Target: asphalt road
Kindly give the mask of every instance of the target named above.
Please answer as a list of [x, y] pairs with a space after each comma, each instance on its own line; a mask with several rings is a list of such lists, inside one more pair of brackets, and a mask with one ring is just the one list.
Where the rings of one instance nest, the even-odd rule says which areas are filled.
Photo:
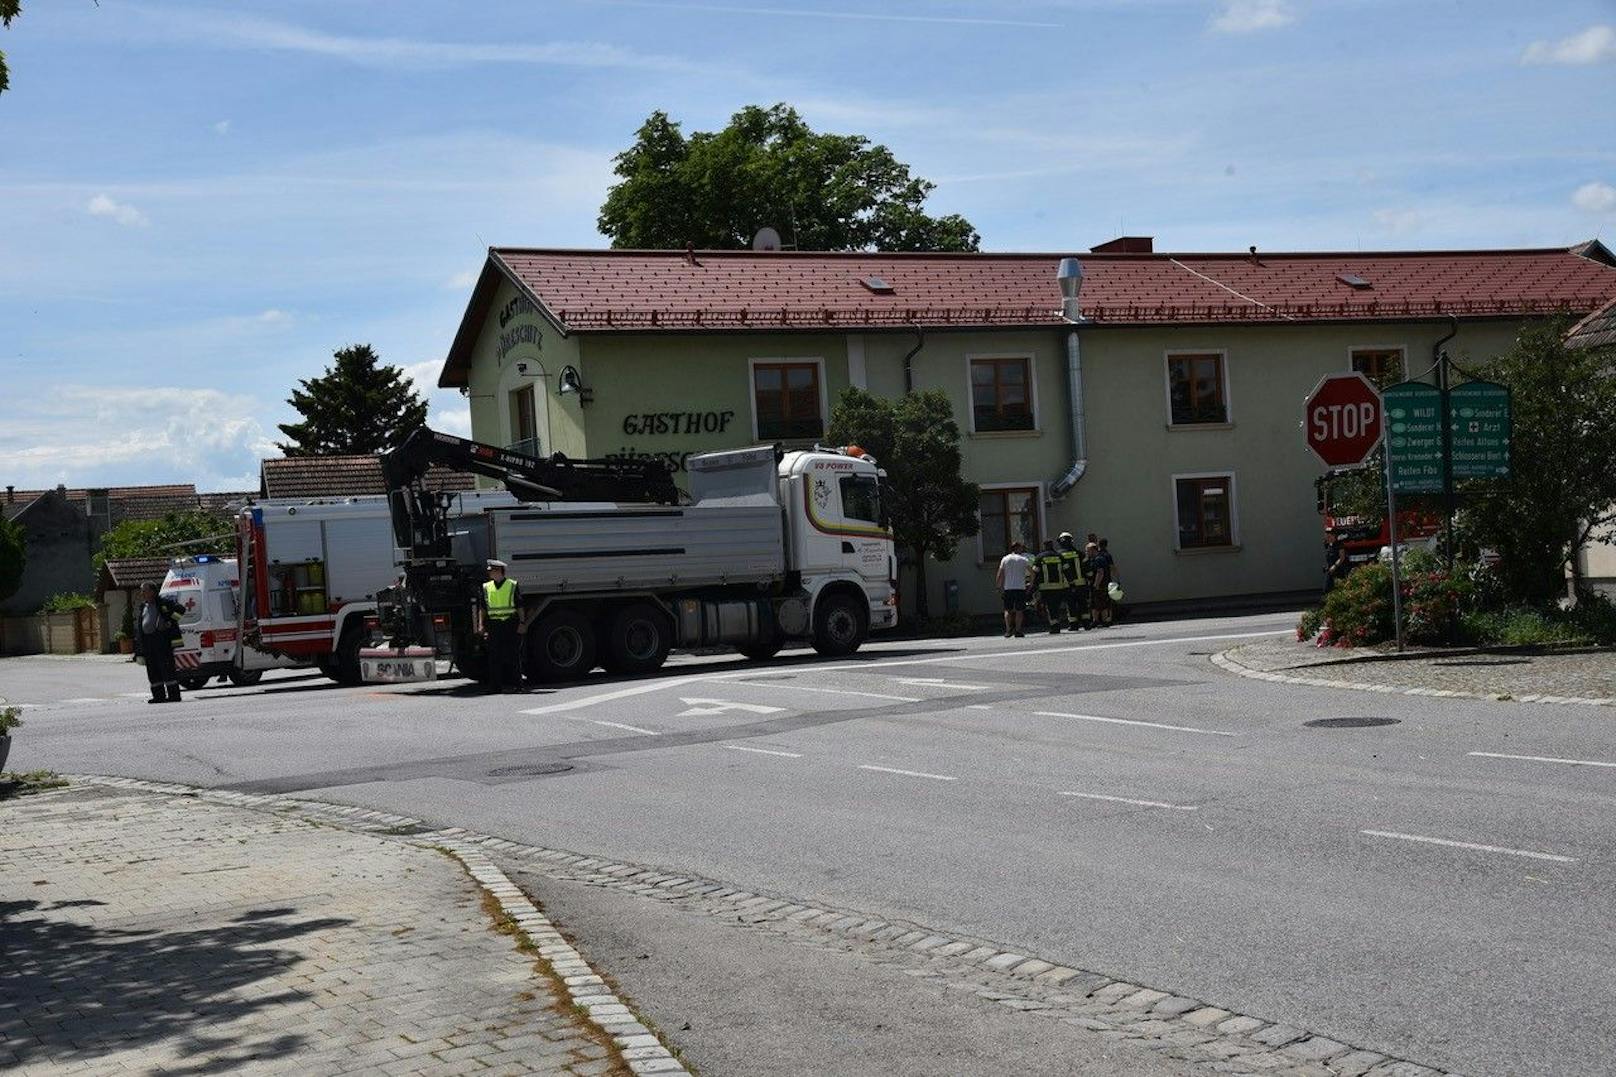
[[[764, 665], [729, 659], [678, 659], [658, 678], [593, 682], [521, 696], [471, 696], [460, 683], [342, 690], [312, 676], [274, 675], [256, 689], [206, 689], [175, 708], [146, 706], [139, 667], [106, 660], [0, 660], [0, 696], [29, 705], [9, 766], [130, 775], [272, 791], [302, 790], [520, 840], [708, 876], [745, 889], [852, 908], [997, 940], [1047, 958], [1291, 1024], [1386, 1053], [1472, 1074], [1610, 1073], [1616, 1053], [1616, 918], [1610, 893], [1616, 878], [1616, 725], [1606, 709], [1541, 707], [1288, 686], [1234, 678], [1211, 666], [1207, 654], [1260, 633], [1289, 630], [1293, 617], [1268, 616], [1130, 625], [1080, 636], [881, 643], [842, 663], [791, 653]], [[1305, 723], [1337, 717], [1393, 718], [1395, 725], [1318, 729]], [[737, 960], [717, 941], [692, 948], [691, 962]]]

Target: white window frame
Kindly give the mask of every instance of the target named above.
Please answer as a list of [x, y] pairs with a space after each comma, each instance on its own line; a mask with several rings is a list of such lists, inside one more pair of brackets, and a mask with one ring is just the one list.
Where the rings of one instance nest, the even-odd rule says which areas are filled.
[[[987, 492], [1007, 490], [1036, 490], [1035, 508], [1039, 538], [1047, 536], [1047, 523], [1045, 515], [1045, 481], [1011, 481], [988, 483], [977, 483], [979, 492]], [[980, 510], [980, 504], [978, 510], [978, 531], [975, 537], [977, 552], [977, 562], [979, 566], [989, 564], [983, 543]], [[996, 556], [991, 563], [995, 568], [999, 562]], [[1030, 556], [1035, 551], [1028, 551]]]
[[1038, 394], [1038, 371], [1037, 352], [1017, 352], [967, 353], [965, 357], [966, 409], [969, 433], [974, 435], [979, 433], [975, 425], [974, 386], [972, 379], [972, 362], [978, 360], [1023, 359], [1027, 361], [1029, 402], [1031, 409], [1033, 424], [1029, 430], [995, 431], [981, 431], [984, 436], [1025, 436], [1041, 432], [1041, 416]]
[[[1195, 553], [1211, 551], [1240, 549], [1241, 535], [1237, 484], [1235, 472], [1231, 469], [1186, 473], [1175, 473], [1170, 478], [1170, 490], [1173, 524], [1173, 546], [1175, 551]], [[1177, 493], [1178, 481], [1190, 480], [1227, 479], [1229, 509], [1230, 541], [1224, 545], [1183, 547], [1180, 542], [1181, 526]]]
[[[1229, 352], [1226, 348], [1197, 348], [1185, 347], [1164, 350], [1162, 371], [1164, 376], [1163, 386], [1167, 425], [1171, 430], [1220, 429], [1233, 425], [1235, 416], [1231, 388], [1231, 376]], [[1217, 354], [1220, 358], [1222, 393], [1225, 403], [1225, 419], [1218, 423], [1173, 423], [1171, 387], [1171, 360], [1177, 356], [1196, 356]]]
[[828, 388], [825, 359], [821, 356], [788, 356], [784, 357], [753, 357], [748, 359], [748, 382], [747, 389], [751, 419], [751, 432], [754, 443], [764, 440], [759, 432], [756, 402], [756, 389], [755, 372], [758, 365], [775, 365], [782, 364], [803, 365], [812, 364], [817, 367], [817, 381], [820, 399], [819, 403], [822, 434], [828, 428], [829, 420]]
[[1403, 377], [1406, 381], [1409, 372], [1408, 363], [1408, 347], [1403, 344], [1354, 344], [1347, 347], [1345, 371], [1354, 373], [1353, 356], [1355, 352], [1366, 351], [1395, 351], [1399, 353]]

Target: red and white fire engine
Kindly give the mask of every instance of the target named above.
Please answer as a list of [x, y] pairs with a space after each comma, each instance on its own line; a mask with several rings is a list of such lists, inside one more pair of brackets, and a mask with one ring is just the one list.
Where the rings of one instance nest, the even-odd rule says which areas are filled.
[[226, 678], [237, 687], [256, 684], [266, 669], [288, 667], [308, 663], [268, 654], [242, 642], [240, 622], [240, 589], [236, 558], [204, 554], [174, 559], [160, 589], [162, 596], [180, 605], [185, 610], [179, 621], [183, 641], [174, 655], [179, 682], [189, 690], [201, 689], [215, 676]]

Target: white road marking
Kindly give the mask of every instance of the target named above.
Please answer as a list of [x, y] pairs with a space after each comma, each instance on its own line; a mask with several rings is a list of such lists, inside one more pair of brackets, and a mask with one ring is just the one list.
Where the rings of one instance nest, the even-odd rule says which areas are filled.
[[951, 682], [938, 678], [896, 678], [899, 684], [959, 690], [986, 690], [993, 687], [989, 685], [969, 684]]
[[60, 701], [63, 704], [83, 704], [107, 702], [112, 701], [105, 697], [77, 697], [65, 699]]
[[[1292, 634], [1294, 629], [1242, 632], [1189, 637], [1178, 637], [1061, 647], [1014, 650], [985, 650], [931, 658], [903, 659], [813, 667], [816, 673], [896, 667], [951, 662], [970, 661], [1132, 647], [1186, 643]], [[755, 671], [713, 672], [649, 679], [618, 689], [534, 708], [523, 709], [520, 713], [538, 715], [560, 713], [702, 681], [733, 680], [758, 676]]]
[[1482, 752], [1468, 752], [1468, 756], [1526, 761], [1607, 768], [1616, 768], [1616, 762], [1608, 762], [1537, 756]]
[[1033, 712], [1040, 716], [1053, 717], [1120, 725], [1137, 726], [1173, 731], [1233, 737], [1240, 734], [1233, 732], [1136, 720], [1061, 712], [1040, 712]]
[[726, 749], [789, 758], [802, 758], [801, 753], [796, 753], [737, 745], [724, 745]]
[[921, 772], [917, 772], [894, 768], [871, 765], [859, 765], [859, 769], [885, 773], [944, 781], [958, 781], [957, 777]]
[[967, 705], [968, 709], [991, 710], [994, 708], [989, 705], [977, 704]]
[[689, 709], [681, 712], [676, 717], [703, 716], [716, 715], [735, 710], [758, 714], [780, 713], [784, 708], [764, 705], [741, 703], [715, 699], [681, 697], [681, 702], [689, 705]]
[[1404, 833], [1365, 829], [1359, 832], [1365, 835], [1484, 852], [1517, 856], [1563, 863], [1578, 863], [1577, 858], [1554, 854], [1445, 839]]
[[772, 682], [748, 681], [746, 683], [759, 686], [799, 691], [854, 696], [910, 703], [923, 701], [918, 698], [842, 689], [836, 689], [802, 686]]
[[1198, 806], [1180, 805], [1141, 799], [1136, 799], [1107, 795], [1081, 792], [1063, 791], [1057, 795], [1142, 806], [1184, 811], [1193, 811], [1198, 810]]
[[605, 720], [582, 718], [576, 720], [588, 721], [595, 724], [607, 727], [615, 728], [646, 735], [661, 735], [660, 732], [622, 723]]

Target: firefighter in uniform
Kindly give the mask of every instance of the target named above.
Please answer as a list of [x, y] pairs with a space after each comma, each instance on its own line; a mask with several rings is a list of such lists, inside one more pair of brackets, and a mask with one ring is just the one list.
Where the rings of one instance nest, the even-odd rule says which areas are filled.
[[487, 561], [488, 578], [482, 586], [483, 619], [488, 661], [488, 691], [517, 691], [521, 689], [519, 654], [520, 630], [518, 625], [520, 598], [518, 584], [506, 578], [507, 565], [503, 561], [491, 559]]
[[1044, 549], [1037, 558], [1039, 600], [1043, 606], [1050, 634], [1058, 634], [1067, 617], [1068, 586], [1064, 572], [1061, 554], [1056, 548], [1053, 540], [1046, 540]]
[[1064, 577], [1068, 586], [1066, 609], [1067, 626], [1073, 630], [1092, 627], [1090, 603], [1082, 553], [1076, 545], [1074, 536], [1069, 532], [1064, 532], [1058, 537]]

